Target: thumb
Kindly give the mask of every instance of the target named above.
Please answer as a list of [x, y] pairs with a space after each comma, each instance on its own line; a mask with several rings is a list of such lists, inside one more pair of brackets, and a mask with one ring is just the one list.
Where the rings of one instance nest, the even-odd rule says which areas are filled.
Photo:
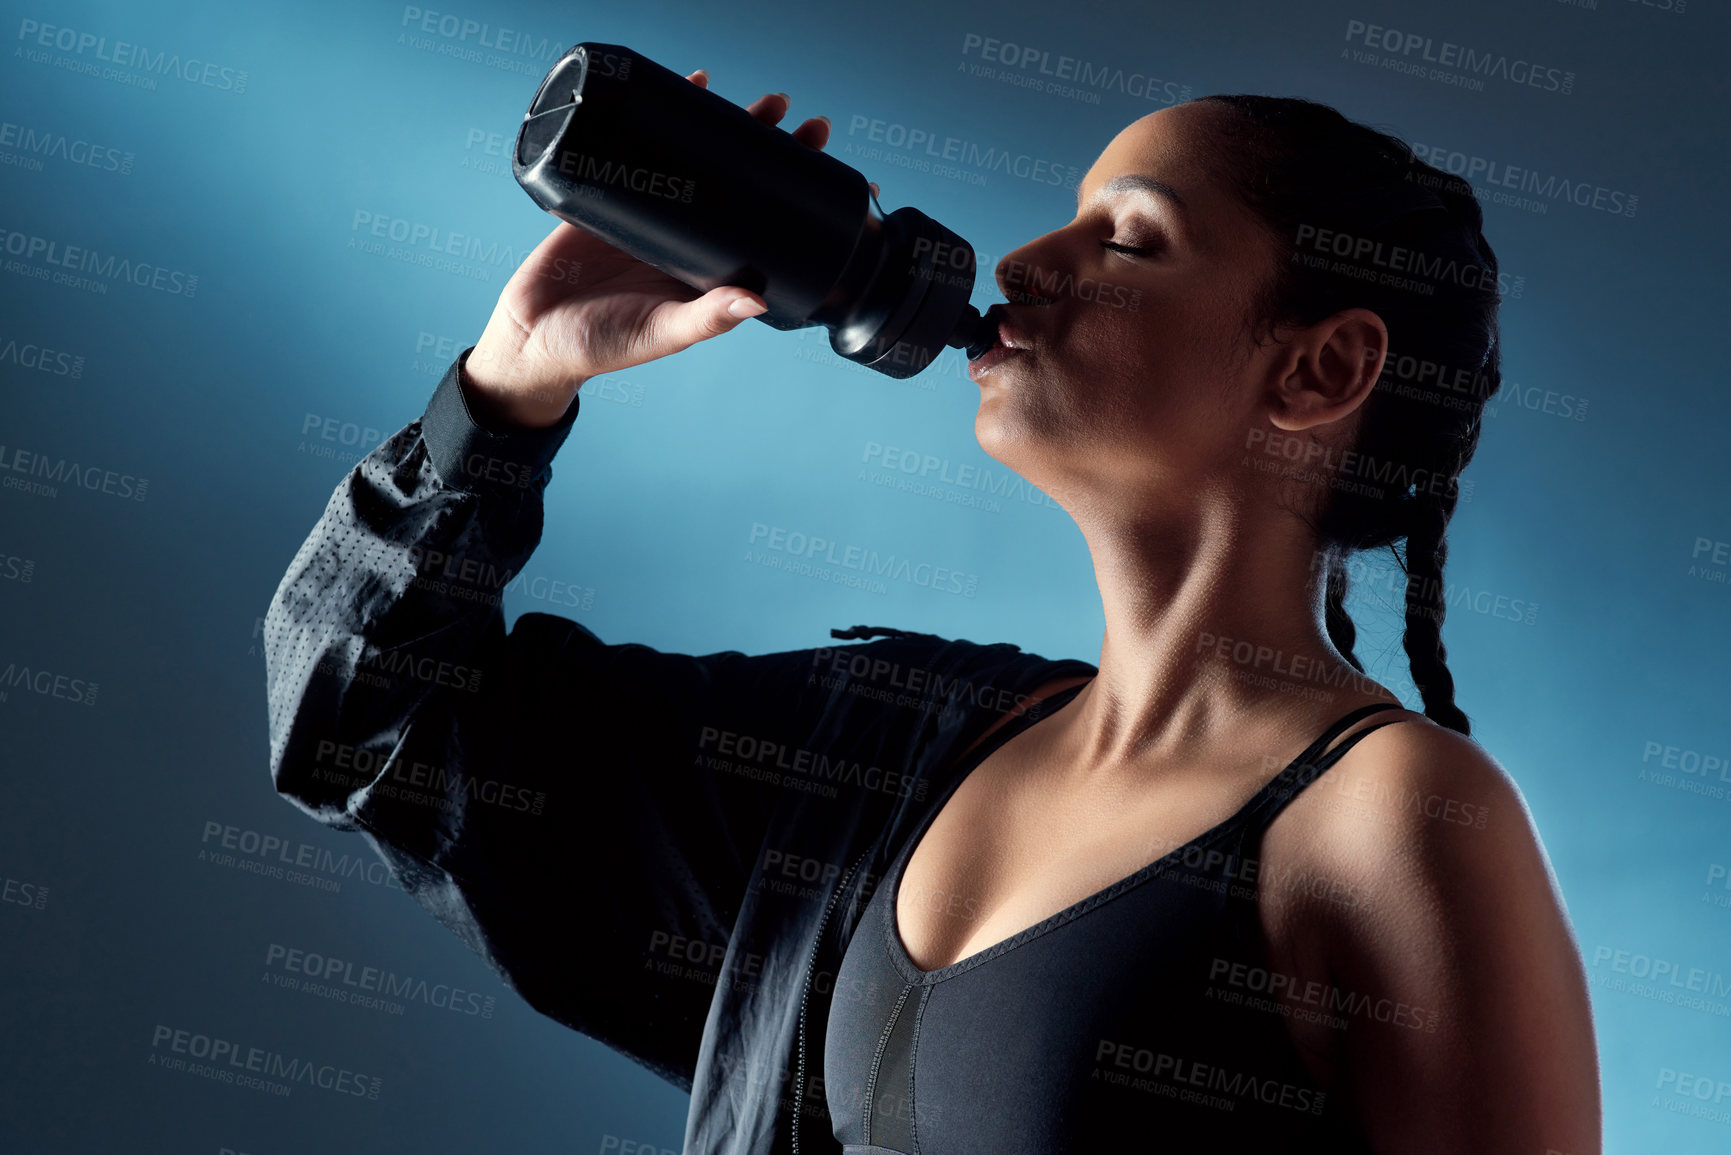
[[767, 306], [760, 296], [734, 286], [719, 286], [690, 301], [662, 308], [667, 310], [660, 328], [661, 343], [678, 350], [729, 331], [746, 319], [766, 311]]

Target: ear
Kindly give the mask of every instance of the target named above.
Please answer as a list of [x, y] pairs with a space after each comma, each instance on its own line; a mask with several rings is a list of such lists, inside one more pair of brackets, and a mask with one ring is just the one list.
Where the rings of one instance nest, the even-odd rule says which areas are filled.
[[1387, 327], [1375, 312], [1354, 306], [1294, 334], [1285, 345], [1286, 355], [1279, 361], [1271, 387], [1269, 421], [1280, 429], [1293, 432], [1336, 421], [1351, 414], [1366, 398], [1377, 383], [1388, 349]]

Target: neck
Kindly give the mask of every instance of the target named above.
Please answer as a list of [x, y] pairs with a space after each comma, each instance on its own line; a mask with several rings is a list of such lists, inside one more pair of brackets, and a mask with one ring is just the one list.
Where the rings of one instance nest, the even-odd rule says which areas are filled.
[[1273, 718], [1292, 725], [1311, 725], [1318, 712], [1333, 717], [1371, 699], [1392, 700], [1386, 691], [1352, 667], [1328, 639], [1324, 615], [1325, 577], [1309, 529], [1288, 516], [1257, 517], [1244, 506], [1225, 503], [1187, 521], [1152, 519], [1137, 522], [1077, 517], [1094, 562], [1106, 622], [1097, 676], [1064, 712], [1072, 762], [1092, 774], [1155, 764], [1184, 764], [1244, 730], [1247, 720]]

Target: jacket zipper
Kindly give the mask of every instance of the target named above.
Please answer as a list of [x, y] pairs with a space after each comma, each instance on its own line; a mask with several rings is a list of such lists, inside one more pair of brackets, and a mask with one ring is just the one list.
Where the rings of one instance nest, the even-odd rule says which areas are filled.
[[872, 851], [868, 847], [850, 868], [830, 897], [819, 923], [812, 953], [809, 959], [803, 982], [798, 1023], [798, 1044], [797, 1079], [794, 1098], [792, 1125], [792, 1155], [799, 1155], [799, 1127], [803, 1109], [803, 1094], [806, 1082], [806, 1033], [807, 1007], [812, 977], [821, 948], [825, 927], [838, 899], [845, 891], [854, 873]]

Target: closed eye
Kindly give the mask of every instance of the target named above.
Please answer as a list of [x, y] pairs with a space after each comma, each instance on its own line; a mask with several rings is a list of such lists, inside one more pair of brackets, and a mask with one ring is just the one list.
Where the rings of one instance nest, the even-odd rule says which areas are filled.
[[1145, 255], [1151, 253], [1153, 249], [1134, 247], [1107, 241], [1101, 242], [1103, 248], [1132, 255]]

